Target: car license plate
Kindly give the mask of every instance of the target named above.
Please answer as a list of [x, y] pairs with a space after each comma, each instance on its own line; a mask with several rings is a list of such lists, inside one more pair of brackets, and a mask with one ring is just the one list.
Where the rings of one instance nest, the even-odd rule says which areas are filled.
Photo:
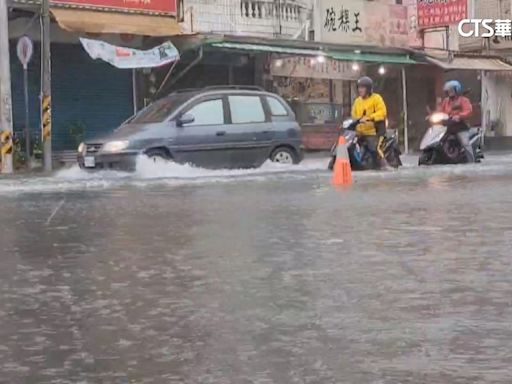
[[88, 156], [84, 157], [84, 166], [88, 168], [94, 168], [95, 166], [95, 158], [92, 156]]

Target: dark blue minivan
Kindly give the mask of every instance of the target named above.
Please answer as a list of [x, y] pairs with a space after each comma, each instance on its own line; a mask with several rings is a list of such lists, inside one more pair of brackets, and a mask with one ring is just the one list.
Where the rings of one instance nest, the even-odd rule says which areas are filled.
[[137, 156], [144, 155], [155, 161], [172, 161], [183, 164], [188, 163], [205, 168], [243, 168], [260, 167], [267, 159], [282, 163], [295, 164], [302, 161], [300, 129], [293, 112], [284, 100], [279, 96], [256, 87], [227, 86], [178, 91], [153, 103], [128, 120], [108, 136], [83, 143], [78, 147], [78, 162], [81, 167], [87, 169], [119, 169], [134, 170]]

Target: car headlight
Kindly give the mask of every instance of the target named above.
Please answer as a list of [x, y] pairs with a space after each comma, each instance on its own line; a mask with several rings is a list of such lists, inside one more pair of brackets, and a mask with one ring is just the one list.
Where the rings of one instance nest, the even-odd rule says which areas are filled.
[[84, 153], [86, 148], [85, 144], [82, 141], [78, 147], [77, 151], [79, 152], [77, 153]]
[[110, 141], [112, 142], [108, 142], [103, 145], [102, 150], [104, 152], [119, 152], [127, 148], [130, 142], [126, 141]]

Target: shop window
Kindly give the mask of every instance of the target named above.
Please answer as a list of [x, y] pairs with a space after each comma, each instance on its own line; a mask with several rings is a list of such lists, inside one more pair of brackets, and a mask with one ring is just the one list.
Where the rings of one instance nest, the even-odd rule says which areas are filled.
[[245, 123], [251, 123], [266, 122], [265, 113], [259, 96], [241, 96], [229, 96], [228, 98], [230, 106], [231, 117], [232, 123], [236, 124]]
[[186, 125], [194, 126], [203, 125], [220, 125], [224, 124], [224, 113], [222, 99], [215, 99], [202, 102], [196, 105], [189, 110], [187, 114], [194, 116], [194, 122]]
[[286, 116], [289, 114], [288, 113], [286, 109], [279, 100], [273, 97], [267, 97], [267, 99], [271, 112], [272, 116]]

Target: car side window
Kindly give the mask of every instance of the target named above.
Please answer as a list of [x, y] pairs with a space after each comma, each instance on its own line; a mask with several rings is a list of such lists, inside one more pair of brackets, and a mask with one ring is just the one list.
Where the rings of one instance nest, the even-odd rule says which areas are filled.
[[266, 121], [265, 111], [264, 110], [259, 96], [239, 95], [228, 96], [231, 115], [231, 120], [233, 124], [252, 123], [258, 123]]
[[274, 97], [267, 97], [267, 101], [270, 108], [271, 114], [274, 116], [287, 116], [288, 112], [281, 102], [276, 98]]
[[194, 122], [184, 125], [187, 126], [212, 125], [220, 125], [224, 124], [224, 111], [222, 99], [217, 99], [204, 101], [197, 104], [185, 113], [194, 116]]

